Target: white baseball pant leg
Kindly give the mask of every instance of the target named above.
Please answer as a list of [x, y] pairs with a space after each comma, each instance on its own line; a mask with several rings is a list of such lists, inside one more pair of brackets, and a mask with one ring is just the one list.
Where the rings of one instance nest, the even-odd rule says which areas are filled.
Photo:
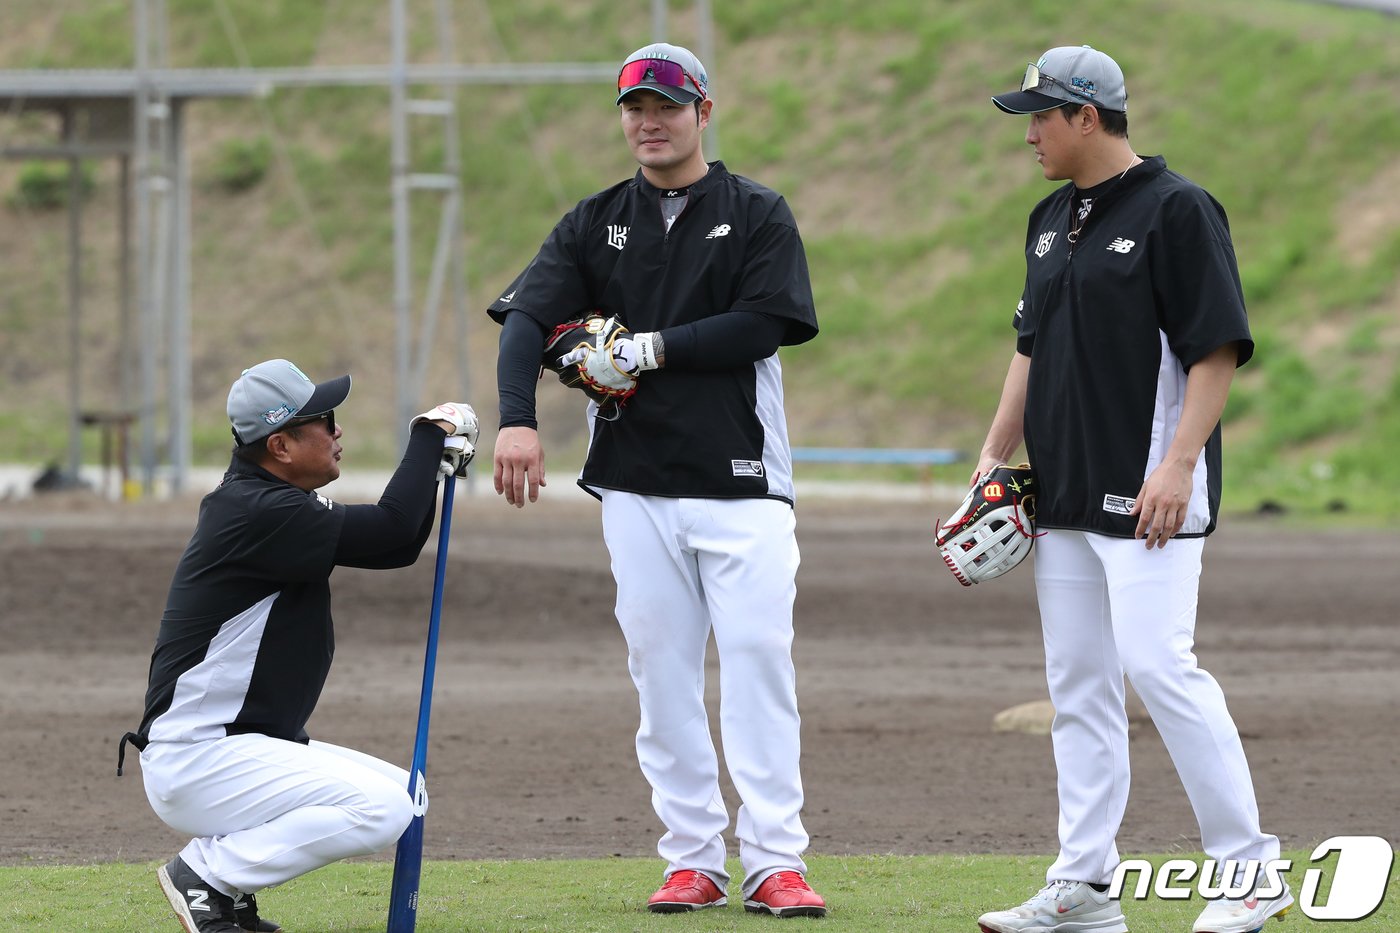
[[1131, 681], [1163, 739], [1198, 819], [1205, 854], [1217, 861], [1278, 858], [1278, 838], [1261, 832], [1252, 780], [1243, 747], [1218, 682], [1198, 665], [1193, 650], [1203, 538], [1175, 538], [1165, 548], [1148, 550], [1141, 541], [1059, 529], [1049, 531], [1036, 545], [1036, 580], [1046, 655], [1047, 680], [1056, 713], [1052, 733], [1058, 775], [1060, 853], [1046, 879], [1107, 883], [1119, 861], [1115, 838], [1127, 804], [1130, 777], [1124, 675]]
[[344, 858], [375, 853], [395, 843], [413, 818], [413, 801], [407, 790], [409, 776], [406, 770], [357, 751], [325, 743], [300, 744], [253, 733], [198, 743], [152, 742], [140, 756], [147, 796], [157, 815], [174, 829], [195, 836], [179, 855], [201, 878], [225, 894], [253, 894]]
[[618, 589], [616, 614], [628, 645], [628, 666], [639, 695], [641, 720], [636, 742], [639, 764], [653, 791], [652, 805], [666, 829], [657, 850], [668, 863], [667, 875], [681, 869], [701, 870], [723, 887], [728, 883], [723, 836], [729, 820], [718, 782], [718, 763], [704, 703], [704, 658], [710, 631], [714, 632], [720, 668], [720, 725], [726, 765], [741, 800], [736, 826], [746, 897], [767, 877], [778, 870], [807, 871], [801, 856], [809, 841], [801, 821], [800, 728], [791, 650], [798, 556], [793, 509], [784, 502], [767, 499], [671, 499], [603, 491], [603, 528]]

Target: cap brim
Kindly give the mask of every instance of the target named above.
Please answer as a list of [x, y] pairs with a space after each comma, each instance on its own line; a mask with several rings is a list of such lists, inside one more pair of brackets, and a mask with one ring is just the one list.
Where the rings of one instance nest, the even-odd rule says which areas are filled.
[[1037, 113], [1057, 108], [1071, 102], [1034, 91], [1018, 91], [994, 96], [990, 99], [1001, 111], [1012, 114], [1026, 114]]
[[345, 375], [341, 377], [317, 384], [312, 396], [295, 414], [296, 419], [306, 418], [324, 414], [340, 406], [349, 395], [351, 387], [351, 375]]
[[643, 83], [621, 90], [614, 104], [620, 104], [627, 95], [638, 90], [647, 90], [656, 92], [679, 104], [690, 104], [700, 99], [699, 95], [689, 91], [669, 85], [663, 85]]

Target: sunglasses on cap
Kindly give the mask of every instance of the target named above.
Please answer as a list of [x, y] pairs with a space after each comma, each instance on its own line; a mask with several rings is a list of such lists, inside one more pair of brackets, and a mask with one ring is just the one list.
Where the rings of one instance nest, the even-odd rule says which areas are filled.
[[[707, 98], [706, 88], [678, 63], [672, 60], [647, 58], [629, 62], [621, 68], [618, 78], [618, 92], [647, 83], [668, 86], [690, 91], [685, 85], [688, 78], [701, 99]], [[650, 73], [651, 81], [646, 81]]]
[[1098, 104], [1094, 97], [1055, 78], [1042, 72], [1036, 64], [1032, 63], [1028, 65], [1020, 87], [1021, 91], [1035, 91], [1043, 87], [1054, 86], [1071, 95], [1090, 103]]

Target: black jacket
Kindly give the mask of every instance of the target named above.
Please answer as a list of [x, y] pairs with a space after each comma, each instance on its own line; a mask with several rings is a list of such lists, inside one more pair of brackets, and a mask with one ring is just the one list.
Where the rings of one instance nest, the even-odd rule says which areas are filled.
[[[810, 339], [818, 332], [805, 254], [792, 213], [780, 195], [713, 162], [706, 176], [689, 187], [687, 204], [668, 232], [660, 208], [661, 193], [641, 174], [583, 200], [558, 223], [534, 259], [487, 311], [499, 323], [512, 311], [525, 313], [546, 331], [589, 310], [619, 316], [632, 332], [652, 332], [731, 312], [750, 312], [788, 322], [780, 343], [790, 346]], [[775, 354], [756, 363], [714, 371], [666, 368], [641, 374], [638, 389], [615, 422], [594, 419], [588, 458], [580, 480], [581, 485], [658, 496], [714, 498], [772, 497], [792, 501], [791, 462], [782, 397], [781, 371]]]
[[[1102, 187], [1074, 243], [1068, 242], [1074, 185], [1066, 185], [1042, 201], [1031, 213], [1026, 240], [1027, 277], [1015, 318], [1018, 351], [1031, 357], [1024, 422], [1027, 451], [1039, 482], [1038, 525], [1132, 537], [1137, 519], [1127, 514], [1146, 477], [1159, 465], [1176, 431], [1190, 366], [1225, 344], [1236, 341], [1241, 365], [1254, 352], [1227, 218], [1222, 207], [1203, 189], [1167, 168], [1162, 157], [1153, 157]], [[1202, 536], [1214, 530], [1220, 498], [1221, 441], [1217, 424], [1198, 463], [1183, 536]]]

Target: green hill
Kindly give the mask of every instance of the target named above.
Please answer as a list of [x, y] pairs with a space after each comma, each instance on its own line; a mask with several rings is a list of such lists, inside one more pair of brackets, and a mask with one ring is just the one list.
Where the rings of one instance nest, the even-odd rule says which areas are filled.
[[[1090, 43], [1115, 55], [1128, 74], [1132, 142], [1210, 189], [1229, 211], [1258, 347], [1227, 409], [1227, 502], [1243, 509], [1266, 497], [1309, 510], [1334, 500], [1376, 511], [1369, 487], [1400, 476], [1400, 288], [1399, 21], [1379, 14], [1283, 0], [1077, 3], [749, 0], [715, 4], [716, 55], [711, 70], [720, 155], [732, 169], [783, 191], [795, 210], [809, 251], [823, 336], [784, 353], [793, 440], [804, 445], [979, 446], [1013, 345], [1009, 321], [1023, 278], [1021, 251], [1027, 210], [1050, 190], [1023, 141], [1024, 121], [997, 113], [986, 98], [1015, 84], [1025, 63], [1051, 45]], [[393, 334], [386, 90], [286, 90], [266, 100], [198, 103], [187, 119], [194, 171], [194, 340], [197, 461], [223, 460], [223, 392], [240, 367], [269, 356], [289, 355], [316, 376], [350, 369], [358, 387], [345, 417], [352, 456], [390, 457]], [[469, 269], [472, 402], [493, 420], [495, 327], [480, 313], [573, 202], [633, 172], [606, 86], [465, 87], [461, 93]], [[0, 281], [0, 424], [9, 459], [60, 459], [64, 448], [64, 215], [25, 204], [24, 164], [0, 163], [0, 240], [9, 270]], [[289, 0], [169, 0], [172, 66], [270, 66], [386, 62], [388, 54], [387, 2], [364, 0], [312, 4]], [[650, 38], [650, 4], [480, 0], [455, 5], [460, 61], [615, 61]], [[0, 36], [0, 67], [122, 67], [130, 64], [130, 3], [8, 0]], [[118, 399], [115, 244], [116, 168], [95, 162], [86, 225], [85, 397]], [[583, 442], [577, 400], [551, 384], [539, 392], [552, 462], [576, 458]], [[432, 361], [425, 404], [454, 393], [450, 325]], [[53, 125], [31, 118], [0, 121], [0, 146], [53, 134]], [[415, 2], [413, 50], [420, 62], [433, 59], [431, 3]], [[672, 4], [672, 39], [696, 45], [695, 10]], [[430, 164], [436, 142], [425, 125], [415, 150]], [[422, 210], [421, 264], [433, 217]]]

